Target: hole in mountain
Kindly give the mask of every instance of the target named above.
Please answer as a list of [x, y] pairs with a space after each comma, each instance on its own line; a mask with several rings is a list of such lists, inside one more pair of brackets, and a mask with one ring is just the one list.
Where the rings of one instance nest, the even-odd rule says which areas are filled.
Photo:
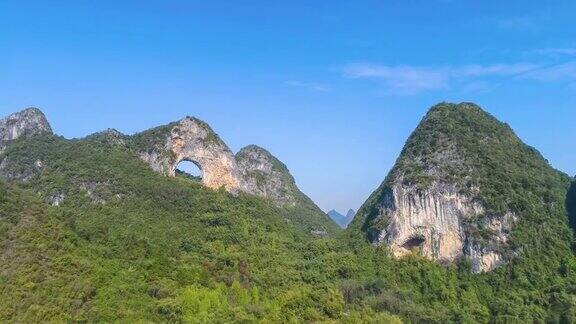
[[423, 236], [419, 235], [417, 236], [412, 237], [403, 244], [402, 247], [406, 249], [411, 250], [419, 248], [424, 244], [425, 240], [425, 239]]
[[185, 160], [180, 162], [177, 166], [176, 171], [175, 169], [176, 176], [183, 177], [194, 181], [201, 182], [203, 177], [203, 173], [199, 165], [194, 162]]

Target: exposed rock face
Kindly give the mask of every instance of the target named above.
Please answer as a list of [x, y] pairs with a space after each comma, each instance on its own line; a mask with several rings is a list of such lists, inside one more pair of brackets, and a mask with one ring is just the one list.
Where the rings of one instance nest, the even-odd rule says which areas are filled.
[[[503, 215], [493, 215], [490, 217], [486, 217], [480, 220], [479, 224], [465, 223], [464, 229], [467, 240], [465, 246], [464, 254], [468, 256], [472, 262], [472, 271], [476, 273], [489, 271], [507, 262], [508, 257], [501, 252], [501, 247], [506, 247], [513, 227], [519, 218], [513, 213], [509, 212]], [[478, 231], [482, 229], [486, 230], [489, 234], [489, 238], [483, 238]]]
[[63, 203], [66, 197], [66, 195], [65, 193], [61, 191], [57, 191], [46, 199], [47, 203], [48, 203], [52, 206], [58, 207], [59, 206]]
[[44, 166], [42, 161], [38, 160], [32, 165], [28, 167], [15, 167], [18, 163], [13, 161], [10, 157], [0, 156], [0, 176], [5, 179], [11, 182], [15, 181], [28, 182], [36, 176], [42, 171]]
[[[90, 135], [81, 140], [99, 145], [114, 146], [134, 153], [155, 171], [174, 178], [179, 162], [188, 161], [197, 165], [202, 172], [201, 183], [209, 188], [216, 189], [223, 188], [232, 193], [243, 192], [266, 198], [280, 207], [295, 207], [290, 211], [285, 210], [287, 214], [285, 218], [314, 233], [323, 233], [334, 232], [335, 226], [313, 202], [298, 189], [286, 166], [264, 149], [254, 146], [243, 148], [236, 157], [229, 148], [205, 122], [192, 117], [186, 117], [176, 122], [145, 131], [132, 136], [127, 136], [114, 129], [110, 129]], [[52, 132], [43, 114], [37, 109], [33, 108], [12, 115], [0, 121], [0, 144], [4, 145], [19, 137]], [[0, 176], [10, 181], [28, 181], [40, 173], [45, 168], [41, 160], [23, 167], [9, 156], [0, 156]], [[84, 183], [80, 186], [95, 203], [104, 204], [106, 201], [100, 191], [108, 185], [101, 183]], [[66, 195], [56, 192], [46, 199], [51, 205], [58, 206], [63, 202]]]
[[2, 154], [10, 143], [18, 138], [36, 136], [44, 134], [52, 134], [52, 130], [44, 114], [38, 108], [29, 108], [18, 112], [14, 113], [0, 120], [0, 176], [9, 181], [21, 181], [25, 182], [31, 179], [43, 169], [43, 162], [39, 160], [28, 168], [20, 166], [14, 167], [18, 163], [11, 158]]
[[38, 108], [29, 108], [10, 115], [0, 120], [0, 153], [4, 150], [7, 144], [11, 141], [23, 136], [32, 136], [47, 133], [52, 133], [52, 130], [44, 114]]
[[[425, 256], [431, 259], [449, 263], [453, 262], [464, 256], [470, 257], [474, 272], [482, 272], [491, 270], [501, 264], [502, 256], [490, 248], [486, 248], [486, 244], [480, 244], [474, 234], [477, 227], [474, 223], [477, 219], [485, 215], [485, 209], [479, 202], [467, 195], [463, 195], [453, 186], [445, 184], [434, 183], [428, 189], [422, 190], [414, 186], [407, 186], [402, 184], [401, 178], [385, 190], [379, 209], [379, 217], [386, 219], [386, 225], [377, 235], [374, 239], [374, 243], [388, 245], [394, 257], [401, 257], [418, 250]], [[489, 246], [494, 247], [507, 242], [510, 229], [514, 223], [515, 217], [511, 214], [507, 214], [502, 217], [496, 217], [486, 222], [482, 228], [492, 230]]]
[[[362, 207], [353, 223], [356, 228], [360, 228], [374, 244], [387, 246], [393, 256], [399, 258], [416, 251], [429, 259], [445, 263], [451, 263], [461, 259], [471, 260], [473, 272], [487, 272], [506, 262], [517, 253], [507, 246], [514, 226], [522, 218], [511, 211], [505, 196], [518, 180], [510, 176], [510, 168], [525, 170], [530, 168], [547, 169], [546, 161], [533, 149], [523, 144], [506, 124], [501, 123], [475, 105], [466, 103], [456, 105], [443, 103], [433, 107], [410, 137], [390, 174]], [[516, 160], [509, 162], [510, 151], [517, 155]], [[500, 198], [493, 193], [500, 189]], [[487, 199], [484, 192], [490, 192], [491, 196]], [[488, 206], [486, 201], [498, 202]]]
[[244, 180], [243, 191], [259, 196], [267, 198], [281, 206], [295, 206], [303, 195], [297, 187], [294, 179], [285, 165], [266, 150], [255, 145], [251, 145], [241, 149], [237, 154], [236, 158], [240, 172]]
[[304, 227], [313, 235], [321, 237], [334, 232], [337, 230], [336, 224], [307, 196], [299, 190], [293, 177], [286, 166], [269, 152], [262, 148], [255, 145], [251, 145], [241, 149], [236, 155], [236, 158], [240, 174], [242, 178], [242, 185], [240, 189], [245, 192], [268, 199], [280, 207], [288, 207], [289, 211], [286, 216], [286, 220]]
[[439, 186], [421, 191], [414, 187], [403, 186], [400, 182], [393, 185], [385, 194], [382, 207], [383, 216], [387, 218], [389, 222], [388, 226], [378, 235], [377, 242], [387, 242], [395, 256], [402, 256], [410, 252], [415, 247], [420, 247], [424, 255], [440, 260], [453, 261], [462, 254], [464, 243], [464, 236], [460, 221], [465, 217], [471, 218], [484, 212], [482, 206], [472, 203], [468, 197], [460, 195], [452, 188]]
[[154, 171], [170, 176], [174, 176], [178, 164], [183, 161], [189, 161], [195, 163], [203, 173], [202, 182], [205, 186], [215, 189], [222, 187], [230, 191], [242, 188], [242, 182], [234, 156], [229, 148], [207, 124], [195, 118], [187, 117], [178, 122], [138, 134], [134, 137], [141, 159], [148, 163]]

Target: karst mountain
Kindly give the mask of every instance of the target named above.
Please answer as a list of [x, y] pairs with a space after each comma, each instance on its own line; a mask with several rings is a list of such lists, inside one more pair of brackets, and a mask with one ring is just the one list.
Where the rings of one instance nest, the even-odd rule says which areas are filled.
[[[100, 322], [269, 323], [476, 323], [568, 323], [576, 321], [576, 260], [572, 251], [576, 212], [576, 186], [573, 178], [553, 168], [537, 150], [524, 143], [511, 128], [473, 103], [441, 103], [431, 108], [410, 136], [391, 171], [382, 170], [382, 183], [366, 200], [358, 212], [351, 211], [345, 216], [331, 212], [338, 225], [299, 189], [287, 166], [261, 146], [249, 145], [234, 153], [208, 124], [192, 116], [129, 136], [111, 128], [79, 139], [67, 139], [58, 135], [40, 109], [30, 108], [0, 119], [0, 322]], [[201, 178], [179, 176], [178, 165], [185, 160], [194, 163], [202, 172]]]

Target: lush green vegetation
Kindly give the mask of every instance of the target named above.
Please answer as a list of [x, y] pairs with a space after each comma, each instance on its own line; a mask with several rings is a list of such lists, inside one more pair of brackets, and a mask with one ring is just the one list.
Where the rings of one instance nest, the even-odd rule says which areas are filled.
[[362, 212], [368, 218], [366, 222], [359, 221], [356, 226], [365, 225], [364, 230], [369, 231], [371, 226], [378, 226], [376, 218], [378, 203], [390, 185], [392, 179], [403, 178], [405, 184], [426, 188], [433, 182], [454, 184], [463, 192], [481, 201], [488, 209], [487, 214], [494, 213], [502, 214], [509, 211], [522, 215], [524, 219], [531, 218], [528, 222], [542, 222], [549, 220], [558, 224], [550, 228], [561, 241], [568, 242], [571, 236], [563, 223], [565, 211], [563, 207], [564, 196], [570, 181], [568, 176], [551, 168], [546, 160], [533, 148], [526, 145], [518, 138], [507, 124], [502, 123], [473, 104], [454, 104], [442, 103], [432, 108], [408, 140], [396, 164], [388, 177], [381, 186], [370, 198], [364, 206]]
[[[289, 201], [295, 202], [293, 206], [289, 206], [282, 209], [282, 214], [285, 219], [291, 223], [296, 224], [307, 232], [314, 235], [335, 234], [341, 230], [310, 198], [300, 191], [294, 179], [286, 165], [279, 160], [266, 150], [255, 145], [249, 145], [236, 154], [236, 159], [241, 162], [251, 159], [249, 152], [256, 152], [266, 157], [264, 158], [272, 164], [273, 177], [278, 177], [282, 186], [280, 189], [284, 197], [290, 197]], [[255, 179], [257, 186], [266, 192], [267, 181], [270, 179], [270, 175], [260, 170], [252, 170], [249, 174], [250, 178]], [[257, 163], [257, 161], [251, 161], [251, 163]]]
[[[412, 185], [424, 189], [429, 187], [432, 182], [455, 184], [462, 192], [479, 200], [487, 209], [486, 216], [510, 211], [521, 217], [512, 231], [510, 243], [503, 252], [514, 259], [509, 265], [490, 274], [493, 287], [502, 288], [495, 295], [503, 294], [509, 301], [521, 299], [528, 304], [541, 297], [551, 289], [556, 289], [558, 294], [565, 294], [565, 301], [574, 302], [572, 286], [564, 286], [557, 281], [564, 268], [574, 260], [569, 246], [573, 236], [567, 225], [565, 198], [570, 181], [568, 176], [551, 168], [546, 160], [533, 148], [526, 145], [517, 137], [509, 126], [500, 122], [473, 104], [454, 104], [442, 103], [432, 108], [408, 140], [392, 172], [377, 191], [368, 200], [358, 214], [364, 216], [356, 219], [350, 228], [369, 234], [380, 231], [386, 224], [386, 219], [378, 216], [380, 203], [392, 184], [393, 179], [403, 179], [405, 185]], [[526, 310], [528, 314], [543, 313], [542, 309]], [[500, 313], [503, 309], [495, 305], [491, 312]], [[502, 305], [513, 305], [502, 300]], [[523, 282], [522, 287], [516, 286], [519, 282]], [[514, 314], [507, 309], [504, 313]], [[480, 235], [484, 228], [478, 228]], [[525, 316], [524, 320], [533, 320]]]
[[[4, 172], [20, 172], [28, 168], [35, 170], [36, 161], [43, 161], [43, 169], [32, 181], [15, 186], [3, 184], [1, 228], [0, 249], [3, 260], [12, 260], [0, 263], [0, 318], [13, 321], [74, 320], [105, 321], [172, 321], [189, 320], [193, 322], [240, 320], [255, 321], [307, 321], [337, 319], [345, 320], [394, 318], [382, 312], [352, 310], [344, 317], [345, 303], [339, 291], [338, 278], [344, 263], [339, 261], [340, 255], [335, 253], [332, 270], [319, 265], [313, 252], [316, 244], [335, 250], [335, 243], [314, 240], [284, 219], [283, 211], [261, 199], [245, 195], [232, 196], [224, 191], [211, 191], [186, 178], [168, 178], [154, 173], [129, 151], [117, 146], [100, 145], [98, 141], [68, 141], [53, 136], [15, 142], [6, 153], [10, 162]], [[65, 199], [59, 207], [49, 207], [47, 203], [56, 193], [64, 193]]]
[[[359, 230], [321, 238], [311, 236], [285, 220], [287, 210], [278, 209], [264, 200], [246, 195], [233, 196], [223, 191], [211, 191], [184, 177], [168, 178], [152, 172], [128, 149], [102, 141], [88, 140], [69, 141], [53, 136], [14, 142], [3, 155], [9, 158], [2, 173], [22, 174], [34, 170], [32, 179], [25, 183], [0, 184], [0, 320], [11, 322], [74, 321], [119, 322], [323, 322], [366, 323], [423, 322], [507, 322], [576, 322], [576, 261], [569, 248], [571, 236], [566, 224], [565, 199], [569, 179], [550, 168], [536, 153], [514, 151], [507, 152], [507, 174], [490, 175], [495, 190], [505, 196], [502, 203], [526, 216], [514, 233], [514, 246], [521, 248], [518, 259], [490, 274], [472, 275], [468, 263], [443, 267], [415, 255], [399, 261], [389, 258], [385, 249], [371, 246]], [[59, 206], [49, 206], [60, 193], [66, 197]], [[525, 168], [531, 177], [523, 177], [513, 166]], [[440, 108], [438, 113], [451, 113]]]

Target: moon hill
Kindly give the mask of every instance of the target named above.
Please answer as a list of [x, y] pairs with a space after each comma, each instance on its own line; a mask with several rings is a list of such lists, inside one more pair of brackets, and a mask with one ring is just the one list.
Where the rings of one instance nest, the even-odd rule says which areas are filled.
[[[222, 188], [231, 193], [241, 192], [266, 198], [278, 206], [301, 210], [295, 214], [306, 213], [306, 222], [300, 222], [296, 219], [292, 219], [299, 226], [307, 227], [311, 231], [317, 233], [333, 233], [336, 229], [335, 224], [305, 195], [300, 191], [286, 166], [266, 150], [255, 145], [250, 145], [240, 150], [236, 156], [212, 129], [208, 124], [196, 118], [186, 117], [178, 121], [130, 136], [125, 135], [116, 130], [110, 129], [91, 135], [80, 141], [93, 142], [99, 141], [132, 152], [148, 165], [152, 170], [169, 177], [175, 177], [178, 165], [184, 161], [192, 162], [197, 166], [202, 174], [200, 181], [205, 187], [216, 190]], [[42, 112], [35, 107], [10, 115], [0, 123], [0, 146], [21, 137], [54, 136], [47, 120]], [[41, 173], [45, 162], [40, 158], [27, 168], [23, 165], [17, 172], [11, 160], [8, 156], [3, 162], [0, 171], [6, 179], [27, 181]], [[53, 194], [65, 200], [66, 193], [56, 188]]]
[[[390, 173], [370, 196], [343, 231], [299, 189], [287, 166], [265, 149], [251, 144], [235, 154], [207, 123], [192, 116], [129, 136], [110, 129], [79, 139], [66, 139], [55, 134], [44, 114], [34, 107], [0, 119], [0, 320], [10, 322], [79, 321], [102, 322], [341, 322], [345, 323], [458, 322], [576, 322], [576, 262], [572, 250], [576, 200], [574, 179], [552, 168], [537, 150], [523, 143], [511, 128], [472, 103], [441, 103], [431, 108], [407, 141]], [[185, 161], [198, 167], [200, 176], [191, 176], [178, 168]]]

